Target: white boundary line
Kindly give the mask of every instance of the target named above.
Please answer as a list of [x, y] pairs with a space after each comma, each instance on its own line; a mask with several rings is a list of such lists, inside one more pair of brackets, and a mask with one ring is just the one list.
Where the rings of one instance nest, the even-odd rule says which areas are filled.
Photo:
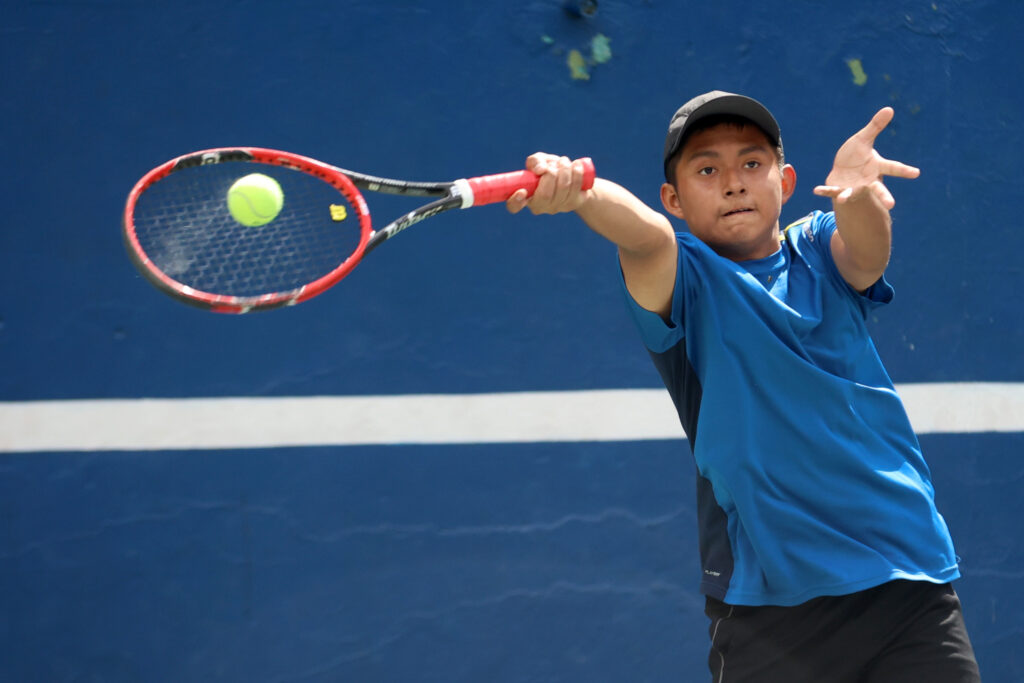
[[[350, 445], [569, 442], [660, 440], [684, 438], [672, 405], [663, 389], [605, 390], [441, 395], [233, 398], [58, 400], [0, 403], [0, 452], [185, 450]], [[917, 433], [1024, 432], [1024, 383], [929, 383], [897, 385]]]

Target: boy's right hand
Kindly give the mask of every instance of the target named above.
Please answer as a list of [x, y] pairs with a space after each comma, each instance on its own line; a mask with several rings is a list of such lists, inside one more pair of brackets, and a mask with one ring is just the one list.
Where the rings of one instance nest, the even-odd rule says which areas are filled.
[[528, 207], [534, 215], [543, 214], [552, 214], [575, 211], [582, 205], [588, 192], [581, 189], [584, 172], [582, 162], [572, 161], [567, 157], [538, 152], [529, 156], [526, 161], [526, 168], [541, 177], [539, 183], [532, 197], [527, 196], [526, 190], [519, 190], [507, 200], [506, 205], [509, 212], [514, 214]]

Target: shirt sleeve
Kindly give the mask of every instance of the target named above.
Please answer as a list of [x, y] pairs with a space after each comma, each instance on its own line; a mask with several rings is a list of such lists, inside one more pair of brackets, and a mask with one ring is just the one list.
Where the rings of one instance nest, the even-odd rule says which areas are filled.
[[685, 335], [683, 321], [685, 294], [685, 250], [678, 244], [680, 235], [677, 235], [677, 245], [679, 249], [679, 257], [677, 261], [676, 281], [674, 287], [670, 315], [668, 319], [639, 305], [629, 292], [620, 265], [619, 277], [628, 308], [646, 347], [656, 353], [661, 353], [677, 344]]
[[800, 230], [799, 235], [794, 236], [808, 246], [808, 250], [817, 256], [821, 266], [835, 284], [843, 289], [866, 311], [891, 302], [894, 296], [894, 290], [883, 274], [875, 283], [862, 293], [857, 291], [847, 283], [838, 270], [831, 252], [831, 238], [836, 229], [835, 213], [815, 211], [808, 218], [793, 224], [788, 230]]

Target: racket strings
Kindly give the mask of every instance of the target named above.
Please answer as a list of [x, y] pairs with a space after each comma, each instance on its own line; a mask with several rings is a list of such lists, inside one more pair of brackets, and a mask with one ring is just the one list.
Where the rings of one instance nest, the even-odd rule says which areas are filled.
[[[155, 268], [182, 284], [202, 292], [235, 297], [253, 297], [296, 290], [332, 272], [357, 249], [360, 237], [358, 212], [334, 186], [308, 174], [271, 164], [232, 162], [186, 168], [170, 174], [141, 193], [134, 210], [135, 232], [143, 252]], [[238, 223], [230, 214], [225, 196], [236, 179], [255, 171], [275, 178], [283, 188], [284, 205], [276, 218], [263, 226], [249, 227]]]

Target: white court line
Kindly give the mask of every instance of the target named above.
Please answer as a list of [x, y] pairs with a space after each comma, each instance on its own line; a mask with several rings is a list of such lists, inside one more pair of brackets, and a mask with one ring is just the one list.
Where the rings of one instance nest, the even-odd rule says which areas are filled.
[[[183, 450], [341, 445], [572, 442], [657, 440], [684, 438], [677, 417], [664, 389], [635, 389], [481, 394], [240, 398], [127, 399], [0, 402], [0, 452]], [[917, 433], [1024, 432], [1024, 383], [929, 383], [897, 385]]]

